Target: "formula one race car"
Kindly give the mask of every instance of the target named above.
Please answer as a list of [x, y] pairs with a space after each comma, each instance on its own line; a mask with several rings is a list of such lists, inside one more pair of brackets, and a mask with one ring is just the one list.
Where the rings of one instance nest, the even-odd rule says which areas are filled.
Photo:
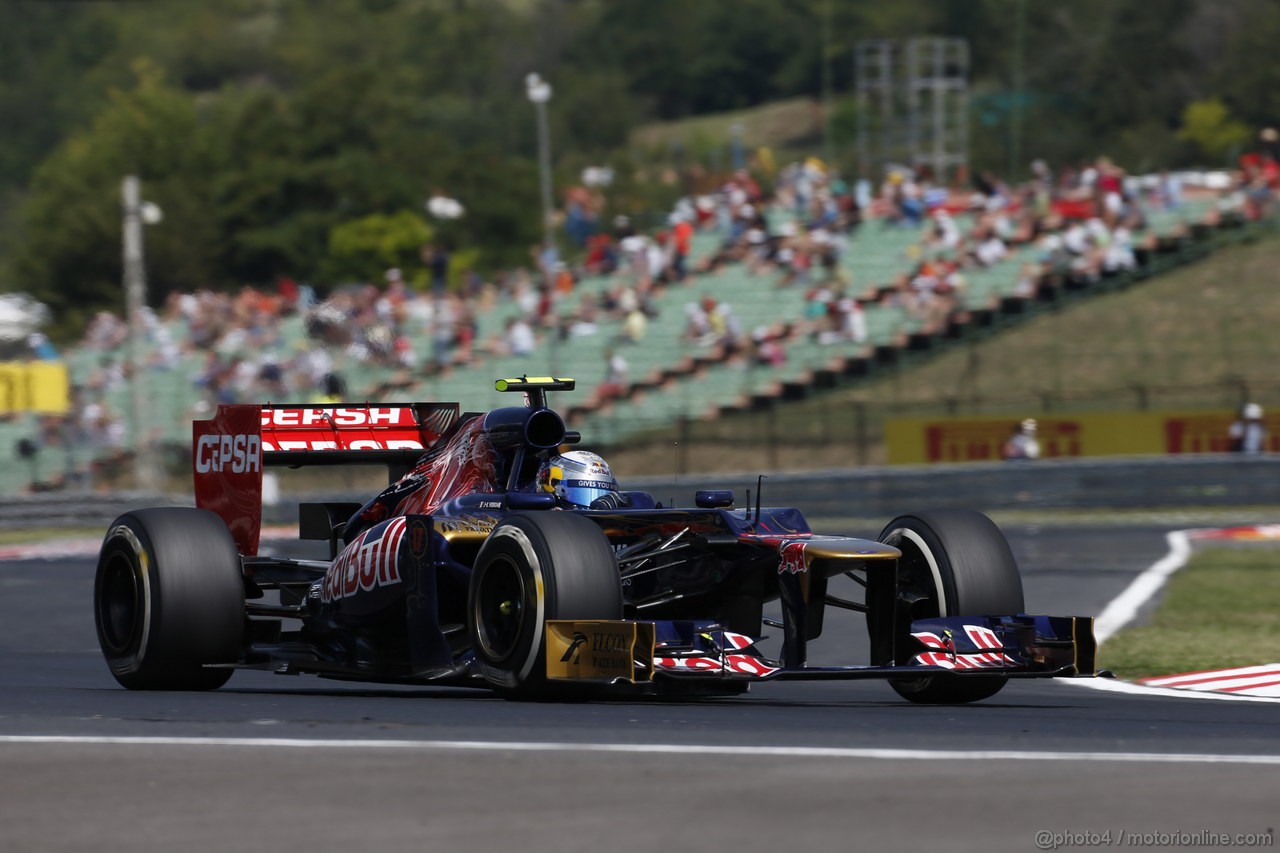
[[[223, 405], [213, 419], [193, 423], [196, 506], [129, 511], [112, 523], [101, 548], [95, 586], [95, 615], [101, 647], [115, 679], [129, 689], [215, 689], [239, 667], [370, 682], [486, 686], [513, 698], [612, 693], [727, 695], [766, 680], [879, 678], [914, 702], [961, 703], [992, 696], [1011, 678], [1096, 675], [1091, 619], [1024, 615], [1020, 575], [1004, 536], [984, 514], [953, 510], [913, 513], [891, 521], [876, 540], [813, 534], [797, 509], [736, 505], [731, 491], [699, 491], [693, 507], [664, 507], [647, 493], [618, 491], [606, 469], [569, 476], [553, 464], [561, 447], [581, 440], [546, 403], [546, 392], [573, 388], [573, 379], [527, 378], [498, 380], [497, 391], [524, 392], [526, 405], [462, 414], [453, 402], [392, 405]], [[302, 503], [300, 537], [328, 542], [328, 561], [259, 556], [263, 467], [369, 463], [388, 465], [393, 485], [368, 503]], [[820, 636], [830, 608], [863, 612], [870, 635], [870, 661], [858, 666], [808, 667], [807, 646]], [[846, 574], [866, 591], [861, 602], [828, 594], [828, 581]], [[765, 624], [781, 629], [781, 653], [770, 659], [757, 647]], [[588, 504], [574, 503], [566, 484], [601, 496]], [[763, 604], [780, 600], [781, 620], [764, 618]]]

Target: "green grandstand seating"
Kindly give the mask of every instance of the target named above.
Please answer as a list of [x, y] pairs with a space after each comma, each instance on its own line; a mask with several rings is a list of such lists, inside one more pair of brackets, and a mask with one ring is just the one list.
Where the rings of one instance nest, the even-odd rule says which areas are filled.
[[[601, 316], [596, 335], [560, 341], [554, 354], [545, 334], [530, 357], [490, 356], [482, 351], [486, 341], [501, 334], [507, 321], [520, 311], [510, 299], [476, 315], [478, 333], [473, 364], [452, 366], [443, 376], [415, 376], [409, 387], [391, 393], [399, 399], [457, 400], [465, 410], [482, 410], [508, 402], [491, 389], [493, 379], [506, 375], [550, 373], [554, 360], [559, 374], [577, 377], [578, 389], [556, 396], [560, 408], [588, 405], [606, 374], [606, 351], [615, 345], [629, 363], [631, 381], [650, 380], [709, 354], [709, 347], [685, 339], [685, 305], [707, 296], [730, 305], [745, 335], [762, 326], [803, 321], [807, 286], [778, 287], [779, 272], [751, 276], [743, 266], [733, 266], [660, 289], [652, 300], [660, 315], [649, 322], [645, 339], [639, 346], [615, 343], [622, 323]], [[709, 364], [695, 373], [586, 415], [582, 427], [612, 441], [686, 417], [700, 417], [717, 408], [776, 393], [784, 383], [806, 381], [813, 371], [866, 352], [870, 346], [892, 346], [920, 328], [920, 320], [899, 306], [870, 304], [865, 307], [869, 340], [823, 345], [803, 337], [790, 343], [787, 362], [775, 368], [749, 365], [743, 360]], [[916, 228], [890, 227], [870, 221], [851, 236], [841, 265], [853, 295], [890, 284], [910, 269], [919, 255], [918, 245], [927, 225]], [[202, 394], [192, 380], [203, 368], [204, 356], [189, 352], [170, 370], [148, 369], [148, 394], [160, 439], [179, 444], [189, 441], [189, 421]], [[1007, 260], [988, 269], [966, 269], [965, 306], [985, 309], [1012, 292], [1024, 262], [1035, 257], [1034, 246], [1017, 248]], [[394, 367], [360, 363], [340, 350], [333, 355], [335, 369], [346, 377], [351, 399], [362, 400], [403, 372]], [[1212, 199], [1192, 201], [1178, 210], [1150, 213], [1151, 233], [1162, 233], [1199, 218], [1214, 203]], [[282, 321], [277, 354], [285, 358], [310, 346], [302, 316]], [[560, 300], [556, 310], [564, 316], [576, 310], [584, 293], [598, 294], [622, 279], [598, 275], [579, 282], [571, 296]], [[74, 381], [83, 385], [104, 355], [88, 349], [69, 352], [66, 357]], [[13, 458], [0, 478], [0, 488], [22, 489], [30, 478]], [[715, 250], [721, 238], [708, 231], [694, 236], [693, 255], [696, 260]], [[12, 444], [32, 426], [15, 422], [0, 424], [0, 443]], [[431, 356], [431, 336], [425, 330], [412, 336], [423, 363]], [[114, 411], [128, 414], [130, 402], [124, 389], [107, 396]], [[168, 326], [172, 339], [180, 344], [190, 336], [181, 322]]]

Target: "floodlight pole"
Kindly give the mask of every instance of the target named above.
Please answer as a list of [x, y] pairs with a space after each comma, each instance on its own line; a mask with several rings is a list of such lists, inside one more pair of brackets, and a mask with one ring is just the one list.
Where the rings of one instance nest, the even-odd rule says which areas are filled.
[[149, 400], [143, 377], [144, 373], [141, 354], [144, 333], [142, 311], [146, 303], [146, 290], [140, 188], [139, 178], [134, 174], [123, 178], [122, 191], [123, 215], [123, 268], [128, 328], [127, 352], [129, 364], [134, 452], [133, 467], [136, 488], [148, 492], [157, 491], [158, 483], [148, 433], [151, 426]]
[[[527, 97], [535, 106], [537, 125], [540, 181], [543, 228], [543, 250], [539, 257], [545, 259], [552, 248], [554, 239], [551, 175], [551, 158], [547, 106], [552, 94], [552, 86], [535, 72], [526, 76]], [[552, 376], [559, 374], [559, 319], [555, 307], [555, 285], [551, 269], [545, 269], [544, 274], [549, 285], [552, 308], [552, 322], [550, 350]]]
[[531, 73], [526, 78], [527, 95], [535, 107], [537, 124], [540, 182], [543, 225], [543, 236], [544, 250], [551, 247], [553, 239], [553, 213], [551, 179], [549, 130], [547, 116], [547, 104], [551, 97], [552, 87], [536, 73]]

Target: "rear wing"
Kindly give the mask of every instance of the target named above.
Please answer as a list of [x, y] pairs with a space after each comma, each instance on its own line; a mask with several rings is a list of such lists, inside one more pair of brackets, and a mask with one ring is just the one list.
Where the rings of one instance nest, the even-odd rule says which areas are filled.
[[394, 471], [407, 469], [458, 422], [461, 413], [457, 403], [414, 403], [410, 404], [338, 404], [330, 407], [311, 404], [222, 405], [212, 419], [193, 422], [193, 468], [196, 504], [217, 514], [225, 521], [242, 555], [257, 554], [261, 525], [262, 471], [267, 465], [295, 467], [318, 465], [382, 464]]

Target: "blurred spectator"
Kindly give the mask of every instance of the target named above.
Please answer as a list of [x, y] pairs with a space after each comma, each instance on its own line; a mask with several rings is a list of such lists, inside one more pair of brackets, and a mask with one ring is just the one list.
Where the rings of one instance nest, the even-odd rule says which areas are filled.
[[641, 308], [637, 307], [627, 313], [623, 321], [622, 328], [618, 340], [623, 343], [632, 344], [638, 344], [643, 340], [647, 332], [648, 319]]
[[330, 372], [325, 375], [323, 382], [323, 392], [313, 401], [320, 404], [331, 405], [347, 401], [348, 394], [345, 381], [342, 376], [336, 373]]
[[677, 281], [684, 281], [687, 276], [687, 260], [691, 250], [691, 243], [694, 232], [693, 226], [685, 215], [676, 215], [672, 230], [674, 245], [674, 251], [672, 261], [673, 278]]
[[1267, 434], [1263, 418], [1263, 408], [1256, 403], [1250, 402], [1242, 406], [1237, 420], [1230, 425], [1228, 433], [1230, 451], [1248, 454], [1257, 454], [1265, 451]]
[[506, 338], [507, 350], [511, 355], [526, 356], [531, 354], [535, 351], [536, 339], [532, 327], [522, 316], [508, 321], [506, 328]]
[[27, 345], [31, 355], [35, 360], [54, 361], [60, 357], [58, 351], [43, 333], [31, 333], [27, 339]]
[[1037, 424], [1035, 420], [1028, 418], [1015, 425], [1009, 438], [1003, 443], [1001, 451], [1002, 458], [1006, 460], [1032, 460], [1040, 457], [1040, 446], [1036, 436]]
[[753, 331], [752, 340], [755, 347], [755, 362], [760, 365], [772, 368], [784, 364], [787, 360], [787, 353], [778, 335], [772, 334], [768, 328], [762, 327]]

